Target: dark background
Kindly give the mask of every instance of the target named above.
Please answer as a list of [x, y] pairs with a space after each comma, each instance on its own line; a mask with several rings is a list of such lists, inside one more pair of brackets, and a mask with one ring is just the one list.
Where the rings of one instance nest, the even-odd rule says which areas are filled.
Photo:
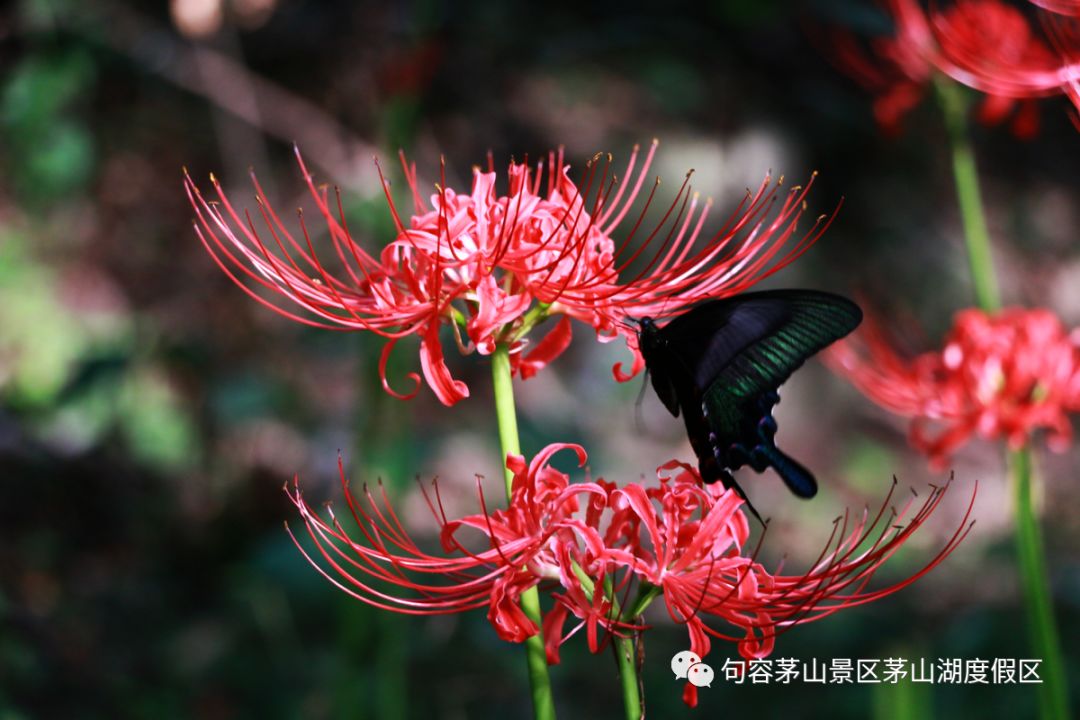
[[[249, 301], [214, 265], [196, 239], [180, 178], [185, 165], [202, 185], [213, 170], [240, 206], [255, 207], [246, 169], [252, 166], [284, 217], [306, 201], [290, 147], [295, 139], [320, 181], [341, 184], [353, 233], [375, 248], [394, 235], [370, 157], [407, 149], [428, 189], [445, 154], [450, 186], [466, 189], [471, 167], [492, 150], [498, 165], [563, 144], [574, 167], [601, 150], [624, 162], [633, 144], [661, 138], [656, 170], [673, 186], [694, 166], [697, 187], [715, 196], [718, 220], [770, 169], [800, 183], [818, 169], [809, 217], [844, 203], [837, 221], [814, 250], [769, 283], [857, 293], [897, 324], [911, 351], [932, 348], [971, 295], [941, 118], [931, 98], [907, 118], [903, 134], [888, 138], [874, 126], [869, 97], [830, 62], [826, 29], [836, 25], [867, 33], [889, 29], [888, 19], [868, 0], [797, 7], [784, 2], [624, 3], [324, 3], [287, 0], [152, 3], [20, 0], [0, 14], [0, 717], [401, 718], [522, 717], [529, 711], [522, 650], [499, 641], [481, 612], [422, 620], [374, 612], [336, 591], [305, 563], [281, 525], [297, 518], [280, 487], [299, 472], [311, 501], [340, 498], [335, 468], [339, 449], [357, 479], [385, 478], [416, 537], [429, 537], [434, 526], [414, 494], [413, 476], [460, 484], [458, 512], [476, 511], [469, 489], [476, 472], [498, 481], [496, 434], [485, 358], [447, 355], [453, 371], [469, 382], [473, 397], [448, 410], [426, 388], [409, 404], [391, 399], [379, 389], [375, 337], [305, 329]], [[976, 440], [956, 457], [954, 495], [875, 583], [913, 573], [953, 529], [976, 479], [980, 482], [974, 533], [938, 571], [900, 594], [783, 635], [774, 658], [1028, 657], [1015, 572], [1009, 502], [1000, 447]], [[905, 428], [814, 362], [785, 387], [780, 417], [784, 446], [816, 471], [825, 489], [812, 504], [795, 501], [772, 476], [748, 480], [756, 504], [775, 518], [762, 558], [797, 572], [815, 557], [841, 510], [880, 503], [894, 474], [918, 490], [943, 478], [905, 445]], [[1051, 306], [1070, 324], [1080, 323], [1080, 259], [1077, 255], [1079, 137], [1060, 100], [1047, 100], [1038, 137], [1021, 143], [1001, 127], [974, 130], [1003, 293], [1010, 304]], [[615, 384], [609, 367], [628, 356], [620, 343], [601, 346], [579, 325], [571, 352], [517, 390], [526, 453], [556, 440], [584, 443], [594, 475], [629, 482], [673, 457], [690, 458], [682, 428], [649, 396], [640, 431], [632, 408], [640, 383]], [[1035, 694], [1030, 686], [713, 686], [687, 711], [667, 660], [689, 643], [657, 605], [646, 640], [645, 681], [648, 716], [892, 717], [906, 706], [917, 716], [1031, 717]], [[1040, 454], [1043, 519], [1060, 626], [1075, 696], [1080, 600], [1077, 454]], [[618, 683], [611, 654], [591, 655], [580, 636], [563, 646], [563, 664], [552, 669], [560, 718], [622, 717]], [[418, 368], [414, 343], [396, 351], [395, 377]], [[708, 661], [717, 669], [736, 649], [717, 643]], [[195, 21], [198, 7], [220, 8], [221, 18]]]

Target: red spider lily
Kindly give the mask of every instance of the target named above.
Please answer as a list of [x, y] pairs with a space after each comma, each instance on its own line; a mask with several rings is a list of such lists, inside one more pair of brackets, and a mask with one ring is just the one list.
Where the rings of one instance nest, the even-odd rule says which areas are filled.
[[[917, 574], [884, 589], [866, 589], [874, 572], [913, 535], [939, 504], [946, 488], [936, 488], [913, 514], [913, 498], [900, 512], [890, 507], [892, 492], [874, 517], [865, 512], [859, 520], [837, 519], [829, 542], [809, 571], [795, 576], [769, 572], [746, 551], [750, 528], [738, 494], [715, 485], [705, 486], [693, 466], [673, 461], [658, 469], [656, 485], [632, 484], [620, 487], [602, 480], [574, 483], [549, 464], [553, 454], [565, 448], [574, 451], [581, 466], [587, 457], [579, 445], [549, 445], [528, 464], [521, 456], [509, 456], [507, 466], [514, 474], [509, 508], [491, 511], [478, 490], [481, 513], [452, 521], [445, 518], [437, 484], [428, 502], [440, 531], [442, 554], [428, 553], [409, 537], [383, 493], [380, 501], [365, 487], [363, 500], [353, 497], [341, 472], [356, 532], [351, 536], [330, 508], [328, 521], [308, 506], [297, 486], [290, 494], [318, 551], [310, 553], [293, 537], [309, 561], [336, 586], [369, 605], [410, 614], [446, 614], [487, 607], [489, 620], [501, 638], [519, 643], [539, 630], [517, 605], [522, 591], [536, 585], [549, 592], [554, 604], [542, 619], [549, 663], [558, 663], [560, 645], [584, 627], [590, 649], [598, 652], [610, 633], [625, 635], [646, 629], [638, 615], [627, 615], [629, 591], [636, 584], [641, 599], [662, 593], [671, 618], [688, 629], [692, 650], [704, 658], [714, 638], [735, 642], [744, 658], [770, 655], [778, 632], [885, 596], [915, 581], [940, 563], [967, 534], [969, 513], [943, 548]], [[719, 631], [709, 624], [715, 621], [735, 629], [734, 633]], [[470, 530], [479, 543], [465, 542]], [[566, 631], [571, 614], [577, 622]]]
[[[1005, 100], [1046, 97], [1065, 93], [1076, 102], [1080, 85], [1080, 29], [1075, 21], [1062, 17], [1043, 17], [1043, 24], [1047, 31], [1048, 41], [1039, 38], [1025, 16], [1017, 8], [989, 0], [967, 0], [956, 3], [948, 12], [933, 15], [932, 30], [940, 51], [934, 63], [940, 70], [959, 82]], [[1040, 5], [1061, 13], [1077, 13], [1076, 3], [1047, 2]]]
[[900, 12], [903, 8], [890, 6], [895, 24], [895, 36], [874, 38], [870, 41], [871, 57], [867, 55], [852, 34], [837, 31], [832, 34], [830, 54], [836, 65], [874, 95], [873, 110], [876, 121], [883, 131], [890, 134], [898, 134], [904, 116], [922, 101], [932, 76], [932, 67], [926, 56], [931, 37], [921, 15]]
[[[847, 340], [833, 346], [826, 357], [832, 365], [873, 401], [891, 411], [912, 418], [911, 444], [928, 455], [936, 467], [944, 466], [950, 454], [974, 433], [986, 438], [1004, 438], [1013, 449], [1025, 445], [1037, 428], [1048, 428], [1050, 448], [1060, 451], [1066, 448], [1072, 436], [1068, 413], [1080, 410], [1080, 350], [1077, 333], [1068, 334], [1057, 317], [1047, 310], [1010, 308], [993, 315], [972, 308], [958, 313], [941, 352], [928, 352], [912, 359], [903, 358], [890, 346], [879, 326], [872, 322], [864, 324], [861, 340]], [[929, 433], [927, 425], [941, 426], [936, 436]]]
[[[837, 520], [831, 538], [809, 571], [796, 576], [770, 572], [751, 555], [746, 555], [750, 527], [737, 492], [703, 484], [695, 467], [674, 460], [658, 468], [658, 486], [648, 488], [636, 483], [619, 488], [606, 484], [610, 516], [605, 534], [607, 574], [621, 569], [649, 587], [661, 590], [670, 618], [687, 627], [692, 651], [705, 658], [714, 638], [735, 642], [743, 658], [762, 658], [772, 653], [776, 635], [797, 625], [823, 618], [841, 609], [874, 601], [909, 585], [941, 562], [966, 535], [968, 515], [940, 552], [917, 574], [886, 588], [870, 591], [865, 588], [875, 571], [920, 527], [940, 502], [946, 488], [936, 488], [904, 525], [899, 524], [910, 514], [911, 500], [900, 512], [890, 508], [891, 492], [874, 518], [867, 512], [853, 522], [847, 515]], [[713, 628], [712, 619], [737, 630], [736, 635]], [[588, 554], [578, 563], [587, 568]]]
[[1076, 108], [1070, 115], [1075, 126], [1080, 130], [1080, 0], [1042, 0], [1038, 4], [1045, 9], [1058, 14], [1044, 19], [1044, 24], [1053, 46], [1060, 56], [1060, 67], [1058, 72], [1062, 80], [1062, 90]]
[[1031, 3], [1048, 11], [1068, 16], [1080, 17], [1080, 0], [1031, 0]]
[[[317, 187], [297, 152], [297, 158], [329, 238], [333, 268], [318, 257], [302, 213], [299, 238], [287, 229], [255, 181], [262, 231], [248, 212], [238, 213], [212, 175], [217, 201], [207, 200], [186, 174], [184, 187], [197, 214], [196, 233], [219, 266], [253, 298], [289, 318], [317, 327], [372, 331], [387, 339], [379, 366], [385, 389], [399, 398], [413, 397], [421, 381], [417, 373], [409, 374], [416, 387], [406, 395], [391, 390], [385, 372], [390, 351], [401, 337], [419, 335], [423, 376], [441, 401], [449, 406], [468, 395], [468, 386], [449, 375], [438, 333], [444, 323], [451, 325], [461, 351], [491, 354], [497, 343], [511, 343], [514, 370], [527, 378], [563, 352], [571, 340], [570, 317], [590, 324], [602, 342], [624, 336], [635, 357], [630, 374], [615, 366], [616, 378], [627, 380], [643, 367], [630, 317], [675, 315], [697, 301], [737, 294], [796, 259], [823, 233], [833, 217], [820, 217], [810, 230], [793, 240], [809, 186], [792, 188], [783, 200], [769, 177], [744, 199], [708, 243], [696, 248], [712, 202], [701, 203], [686, 179], [656, 226], [646, 234], [641, 228], [660, 181], [641, 192], [657, 146], [655, 141], [643, 158], [636, 147], [619, 182], [609, 159], [587, 163], [580, 184], [572, 182], [560, 151], [534, 166], [510, 163], [507, 195], [496, 192], [497, 175], [489, 157], [487, 173], [474, 168], [471, 192], [462, 195], [447, 187], [444, 176], [429, 204], [419, 194], [415, 167], [401, 158], [413, 203], [413, 215], [406, 223], [383, 182], [398, 235], [378, 252], [367, 252], [349, 233], [339, 195], [332, 201], [326, 188]], [[525, 332], [552, 313], [564, 317], [530, 352], [525, 352]], [[266, 289], [301, 308], [300, 315], [265, 298]], [[612, 239], [623, 224], [631, 227], [621, 240]], [[634, 211], [635, 200], [645, 194], [641, 209]]]
[[[1065, 92], [1065, 72], [1051, 48], [1034, 34], [1028, 21], [1019, 10], [997, 0], [961, 0], [947, 7], [927, 13], [916, 0], [882, 0], [895, 24], [895, 36], [875, 39], [871, 45], [875, 58], [869, 59], [850, 36], [837, 35], [834, 55], [839, 65], [876, 96], [874, 111], [879, 124], [888, 132], [896, 132], [904, 115], [921, 101], [936, 70], [987, 94], [977, 112], [978, 119], [985, 124], [996, 124], [1007, 118], [1016, 107], [1011, 130], [1019, 137], [1032, 137], [1038, 130], [1038, 118], [1034, 98]], [[1005, 80], [1012, 75], [1040, 77], [1046, 84], [1042, 87]], [[1008, 70], [995, 81], [980, 78], [988, 68]]]

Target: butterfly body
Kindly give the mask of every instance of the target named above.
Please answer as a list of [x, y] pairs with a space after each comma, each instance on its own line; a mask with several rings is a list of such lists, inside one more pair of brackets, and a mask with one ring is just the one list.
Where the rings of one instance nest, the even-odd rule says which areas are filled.
[[778, 427], [771, 410], [780, 399], [776, 389], [810, 356], [854, 330], [863, 314], [852, 301], [828, 293], [805, 290], [778, 290], [744, 294], [700, 304], [661, 327], [648, 317], [642, 319], [638, 342], [654, 388], [666, 408], [677, 418], [681, 413], [704, 480], [734, 488], [746, 498], [731, 472], [747, 465], [758, 473], [772, 466], [796, 496], [813, 497], [818, 486], [811, 472], [777, 448], [774, 439]]

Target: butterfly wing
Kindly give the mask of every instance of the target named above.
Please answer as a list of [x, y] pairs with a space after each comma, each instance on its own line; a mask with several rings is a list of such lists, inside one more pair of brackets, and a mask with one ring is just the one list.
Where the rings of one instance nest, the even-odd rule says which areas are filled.
[[673, 415], [682, 415], [705, 482], [721, 481], [745, 497], [729, 471], [748, 464], [758, 472], [772, 466], [795, 494], [808, 498], [816, 493], [816, 482], [810, 472], [775, 446], [776, 423], [770, 410], [780, 400], [775, 390], [813, 354], [855, 329], [863, 315], [852, 301], [827, 293], [803, 290], [781, 290], [744, 294], [699, 305], [659, 328], [650, 318], [643, 318], [639, 344], [658, 396]]
[[751, 360], [774, 384], [772, 390], [781, 384], [809, 357], [852, 331], [861, 322], [862, 312], [851, 300], [830, 293], [808, 290], [776, 290], [743, 294], [702, 304], [675, 318], [659, 330], [668, 350], [668, 357], [682, 362], [681, 370], [691, 374], [695, 385], [703, 392], [737, 360], [740, 369], [756, 375], [757, 371], [742, 361]]
[[696, 381], [703, 387], [702, 408], [713, 434], [711, 440], [722, 465], [733, 469], [747, 463], [759, 472], [767, 466], [773, 466], [795, 494], [808, 498], [816, 492], [816, 483], [809, 471], [777, 449], [772, 439], [776, 426], [770, 410], [779, 399], [776, 390], [812, 355], [851, 332], [861, 321], [862, 311], [849, 300], [832, 294], [806, 290], [785, 290], [749, 294], [721, 301], [729, 306], [712, 308], [713, 316], [723, 316], [724, 323], [704, 345], [705, 349], [695, 360]]

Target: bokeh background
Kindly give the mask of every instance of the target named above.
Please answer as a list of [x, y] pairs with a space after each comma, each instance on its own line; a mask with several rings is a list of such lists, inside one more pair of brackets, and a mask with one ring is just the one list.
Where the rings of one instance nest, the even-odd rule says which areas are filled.
[[[856, 293], [893, 319], [912, 352], [933, 347], [971, 295], [941, 118], [931, 101], [914, 111], [900, 136], [885, 137], [874, 124], [868, 96], [830, 61], [827, 27], [882, 32], [889, 22], [869, 0], [798, 6], [777, 0], [537, 4], [278, 0], [174, 0], [170, 3], [20, 0], [0, 14], [0, 718], [504, 718], [528, 714], [522, 651], [498, 640], [482, 613], [427, 619], [379, 614], [337, 592], [306, 564], [282, 527], [297, 518], [281, 486], [299, 472], [309, 499], [339, 499], [338, 451], [356, 479], [385, 479], [418, 538], [434, 527], [415, 494], [414, 478], [438, 476], [461, 512], [474, 512], [474, 473], [501, 485], [487, 363], [477, 356], [448, 359], [474, 395], [448, 410], [425, 389], [410, 403], [395, 402], [379, 389], [374, 337], [305, 329], [252, 303], [217, 269], [197, 241], [180, 178], [185, 165], [202, 185], [213, 170], [240, 205], [255, 207], [247, 170], [252, 167], [283, 214], [307, 203], [291, 152], [297, 141], [319, 180], [340, 185], [353, 232], [378, 246], [394, 234], [370, 157], [406, 149], [430, 188], [445, 154], [450, 185], [461, 188], [489, 149], [501, 163], [563, 144], [576, 167], [600, 150], [624, 160], [635, 143], [661, 138], [658, 171], [674, 187], [693, 166], [696, 187], [717, 199], [717, 219], [770, 169], [799, 183], [818, 170], [811, 214], [844, 207], [820, 244], [769, 284]], [[975, 441], [956, 457], [953, 497], [876, 582], [910, 573], [952, 532], [975, 480], [980, 480], [975, 531], [941, 569], [898, 595], [783, 635], [774, 658], [1029, 657], [1015, 573], [1008, 496], [1000, 447]], [[815, 361], [784, 387], [780, 415], [782, 444], [816, 471], [824, 490], [811, 504], [797, 501], [770, 475], [743, 481], [773, 522], [761, 556], [795, 570], [814, 558], [844, 507], [877, 506], [896, 474], [905, 488], [943, 481], [905, 443], [904, 425], [871, 405]], [[1070, 324], [1080, 324], [1080, 137], [1057, 100], [1045, 102], [1038, 137], [1021, 143], [1002, 128], [976, 129], [975, 143], [1005, 295], [1010, 304], [1050, 306]], [[526, 453], [555, 440], [584, 443], [594, 475], [632, 481], [672, 457], [691, 458], [682, 427], [649, 395], [635, 423], [638, 383], [616, 384], [610, 366], [628, 356], [619, 343], [601, 346], [580, 326], [570, 353], [517, 390]], [[712, 686], [694, 712], [685, 708], [667, 661], [688, 642], [658, 607], [646, 639], [644, 679], [649, 716], [890, 717], [906, 706], [922, 716], [1030, 717], [1035, 709], [1031, 686]], [[1076, 449], [1058, 457], [1039, 452], [1046, 544], [1074, 695], [1079, 691], [1080, 569], [1080, 492]], [[561, 718], [621, 717], [615, 663], [575, 638], [552, 673]], [[417, 368], [414, 345], [395, 353], [396, 377]], [[709, 660], [717, 668], [736, 650], [717, 643]]]

